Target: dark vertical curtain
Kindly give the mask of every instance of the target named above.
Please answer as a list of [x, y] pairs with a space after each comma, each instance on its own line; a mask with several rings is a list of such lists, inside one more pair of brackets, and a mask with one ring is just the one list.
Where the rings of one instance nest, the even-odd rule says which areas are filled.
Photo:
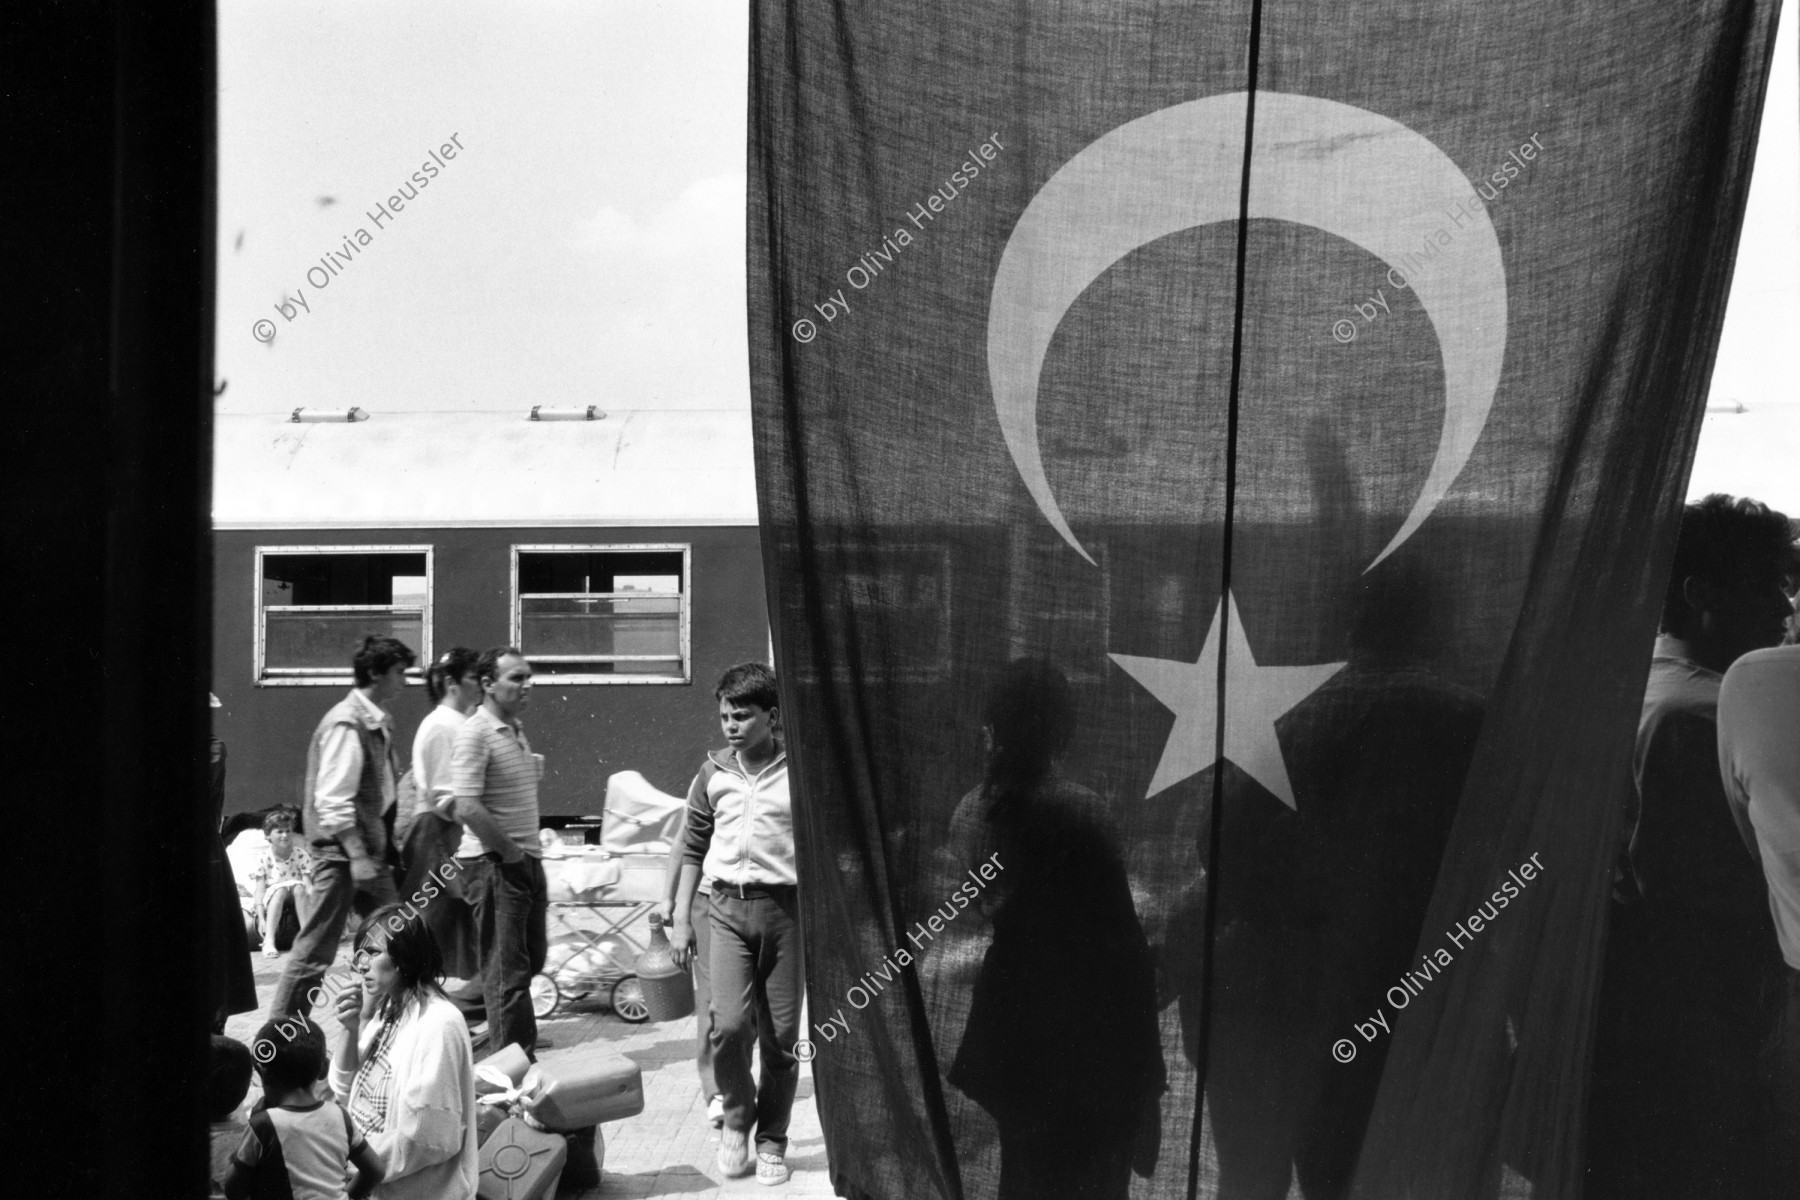
[[73, 3], [7, 10], [6, 260], [12, 273], [5, 486], [9, 608], [7, 926], [9, 1069], [29, 1083], [5, 1122], [9, 1190], [36, 1196], [201, 1195], [207, 1171], [205, 1068], [208, 1023], [207, 846], [218, 841], [208, 790], [209, 505], [214, 171], [214, 6]]
[[837, 1188], [847, 1196], [1573, 1197], [1621, 783], [1735, 253], [1778, 5], [1771, 0], [1483, 5], [1228, 0], [1195, 5], [970, 3], [885, 6], [761, 3], [752, 6], [749, 225], [752, 382], [760, 501], [799, 819], [813, 1064]]

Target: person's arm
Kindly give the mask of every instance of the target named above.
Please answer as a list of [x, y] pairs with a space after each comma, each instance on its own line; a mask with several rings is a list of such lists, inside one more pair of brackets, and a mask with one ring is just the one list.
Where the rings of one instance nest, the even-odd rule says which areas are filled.
[[447, 821], [456, 819], [455, 797], [451, 785], [451, 765], [457, 730], [435, 722], [415, 740], [412, 765], [414, 781], [421, 810], [428, 809]]
[[685, 848], [686, 812], [684, 807], [679, 825], [672, 841], [665, 869], [664, 897], [655, 910], [665, 925], [671, 925], [677, 896], [680, 889], [681, 873]]
[[247, 1128], [244, 1137], [231, 1160], [229, 1169], [221, 1184], [228, 1200], [245, 1200], [250, 1195], [256, 1167], [261, 1160], [263, 1147], [255, 1127]]
[[1738, 772], [1730, 731], [1724, 719], [1724, 711], [1722, 706], [1717, 735], [1718, 759], [1722, 787], [1729, 805], [1731, 816], [1751, 857], [1761, 864], [1761, 852], [1751, 810], [1751, 794]]
[[525, 857], [525, 850], [506, 833], [481, 802], [488, 762], [488, 747], [479, 730], [465, 726], [456, 737], [451, 758], [451, 782], [456, 816], [481, 842], [488, 851], [499, 855], [504, 863], [517, 863]]
[[349, 859], [353, 878], [362, 881], [374, 878], [381, 867], [370, 857], [355, 823], [355, 798], [359, 788], [363, 769], [363, 750], [355, 728], [347, 723], [339, 723], [327, 731], [321, 745], [319, 766], [314, 795], [315, 813], [320, 833], [336, 838]]
[[[357, 1177], [350, 1185], [347, 1191], [348, 1200], [362, 1200], [386, 1177], [387, 1169], [384, 1160], [366, 1138], [357, 1138], [349, 1151], [349, 1162], [357, 1168]], [[347, 1126], [350, 1120], [346, 1114]], [[351, 1132], [354, 1137], [353, 1126]]]
[[252, 887], [252, 910], [261, 918], [263, 913], [268, 877], [272, 869], [272, 855], [259, 858], [250, 876]]
[[670, 937], [678, 966], [687, 966], [693, 941], [691, 910], [715, 824], [715, 815], [707, 788], [708, 771], [703, 768], [691, 783], [687, 799], [683, 835], [677, 842], [681, 864], [672, 895], [673, 917]]
[[353, 1082], [361, 1064], [360, 1036], [364, 1020], [373, 1010], [373, 998], [365, 995], [365, 989], [360, 986], [347, 986], [337, 997], [336, 1010], [344, 1035], [333, 1058], [329, 1074], [329, 1082], [335, 1098], [340, 1105], [348, 1105]]
[[386, 1129], [369, 1133], [369, 1143], [384, 1159], [389, 1180], [405, 1177], [452, 1158], [463, 1151], [468, 1123], [477, 1119], [474, 1112], [465, 1110], [465, 1090], [473, 1071], [466, 1030], [459, 1013], [448, 1020], [423, 1009], [413, 1020], [420, 1022], [431, 1021], [431, 1028], [417, 1027], [418, 1050], [403, 1067], [405, 1073], [391, 1103]]
[[701, 875], [701, 868], [691, 863], [683, 862], [674, 900], [674, 912], [670, 938], [677, 966], [686, 967], [694, 942], [691, 915], [693, 901]]
[[500, 826], [498, 822], [476, 797], [457, 796], [456, 801], [456, 816], [481, 842], [488, 851], [498, 854], [503, 862], [511, 864], [521, 861], [525, 856], [525, 851]]

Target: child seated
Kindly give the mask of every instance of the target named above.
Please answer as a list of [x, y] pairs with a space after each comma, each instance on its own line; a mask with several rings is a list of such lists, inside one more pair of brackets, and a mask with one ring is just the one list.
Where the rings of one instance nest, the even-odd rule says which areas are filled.
[[288, 948], [304, 919], [300, 897], [310, 897], [313, 861], [296, 836], [297, 813], [291, 808], [282, 807], [268, 812], [262, 827], [268, 846], [256, 859], [247, 880], [252, 897], [248, 915], [249, 932], [252, 939], [261, 938], [263, 955], [272, 959]]
[[225, 1193], [223, 1187], [234, 1153], [241, 1143], [248, 1125], [237, 1114], [247, 1094], [252, 1072], [251, 1053], [244, 1044], [227, 1036], [216, 1034], [212, 1036], [207, 1091], [211, 1146], [211, 1184], [208, 1200], [223, 1200]]
[[[290, 1020], [265, 1023], [256, 1036], [254, 1056], [265, 1095], [251, 1110], [246, 1132], [232, 1161], [223, 1192], [229, 1200], [274, 1200], [291, 1196], [295, 1200], [362, 1200], [385, 1175], [386, 1164], [353, 1125], [347, 1113], [332, 1100], [317, 1098], [313, 1087], [324, 1074], [327, 1060], [323, 1035], [302, 1016]], [[346, 1190], [345, 1182], [352, 1164], [357, 1175]]]

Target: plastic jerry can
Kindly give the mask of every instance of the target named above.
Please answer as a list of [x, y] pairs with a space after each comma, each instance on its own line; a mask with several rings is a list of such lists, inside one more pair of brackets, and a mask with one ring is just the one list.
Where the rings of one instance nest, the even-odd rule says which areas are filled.
[[554, 1195], [568, 1156], [568, 1141], [563, 1135], [534, 1129], [518, 1118], [509, 1118], [480, 1146], [478, 1196], [482, 1200], [545, 1200]]
[[520, 1084], [531, 1065], [531, 1061], [521, 1046], [515, 1043], [502, 1048], [475, 1065], [477, 1094], [515, 1088]]
[[538, 1068], [546, 1087], [531, 1112], [536, 1120], [551, 1130], [570, 1132], [640, 1114], [645, 1108], [641, 1071], [636, 1063], [606, 1044], [590, 1043], [552, 1061], [539, 1061]]
[[574, 1192], [600, 1187], [605, 1151], [604, 1137], [597, 1126], [564, 1134], [568, 1144], [568, 1156], [559, 1187], [562, 1192]]
[[682, 1019], [695, 1012], [695, 997], [692, 977], [687, 969], [675, 964], [672, 946], [664, 932], [659, 914], [652, 912], [649, 917], [651, 930], [649, 944], [645, 951], [638, 956], [635, 972], [638, 977], [651, 1021], [660, 1022]]

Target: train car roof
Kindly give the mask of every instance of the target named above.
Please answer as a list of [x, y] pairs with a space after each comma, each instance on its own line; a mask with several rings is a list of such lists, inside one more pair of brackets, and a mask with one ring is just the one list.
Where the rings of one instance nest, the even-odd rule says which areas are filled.
[[523, 405], [513, 412], [371, 414], [358, 422], [296, 423], [289, 414], [219, 414], [215, 420], [213, 525], [217, 529], [443, 527], [540, 525], [756, 525], [750, 414], [744, 409], [615, 410], [594, 421], [532, 421]]

